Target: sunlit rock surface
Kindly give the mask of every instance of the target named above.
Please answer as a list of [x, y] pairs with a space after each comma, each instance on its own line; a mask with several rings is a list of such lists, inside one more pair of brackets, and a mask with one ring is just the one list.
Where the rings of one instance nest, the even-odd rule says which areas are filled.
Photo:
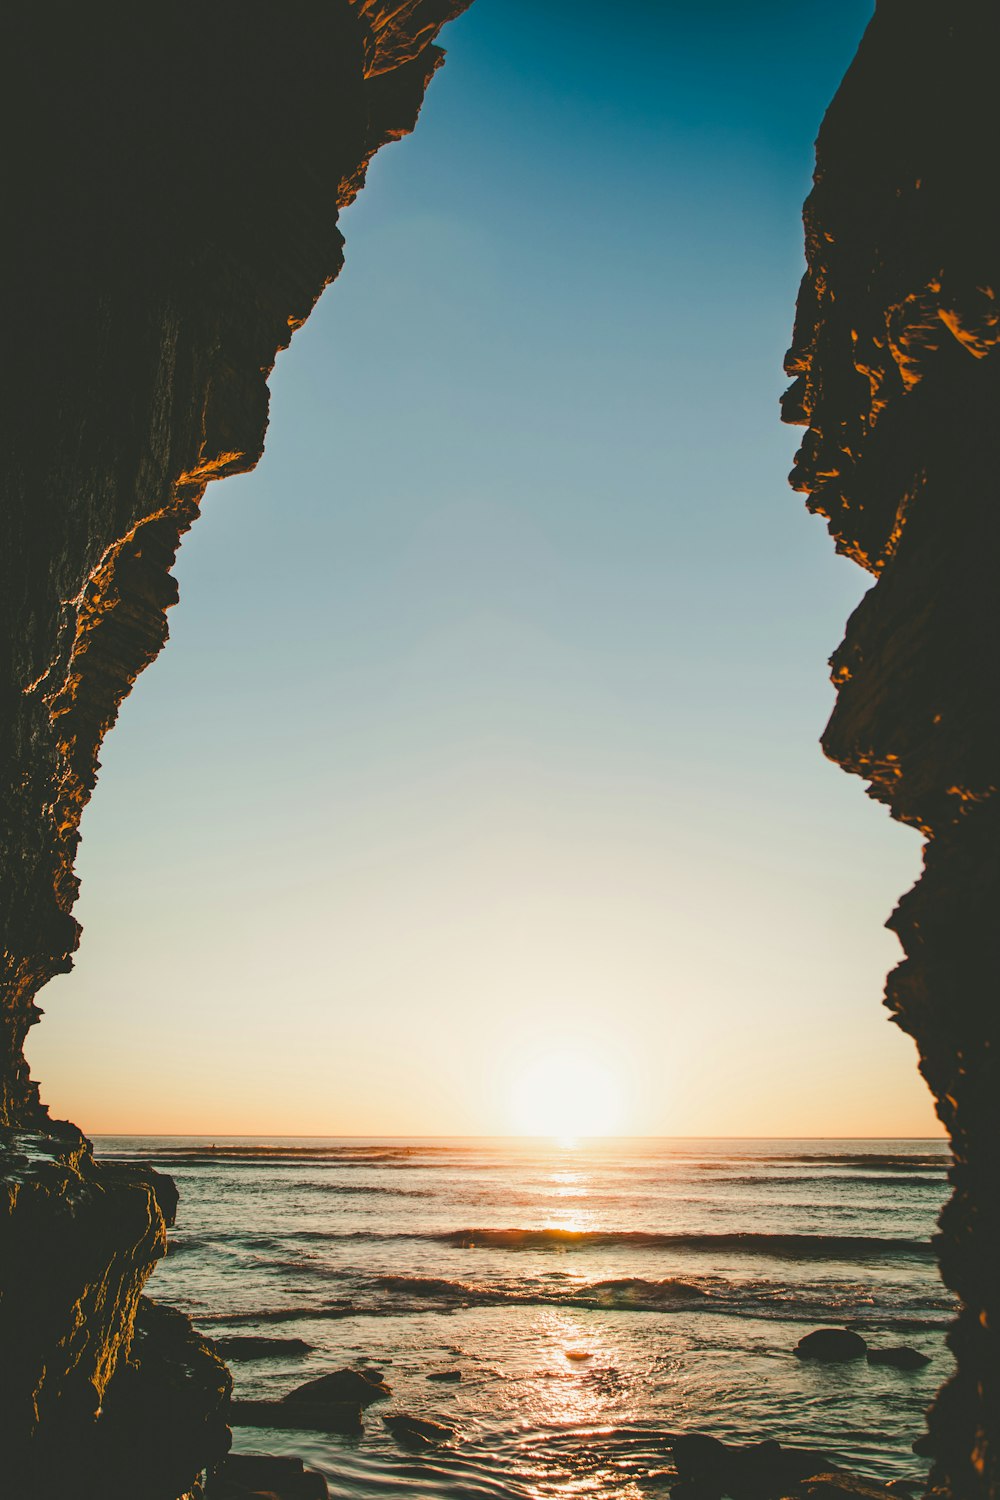
[[882, 0], [818, 136], [816, 182], [805, 209], [807, 259], [788, 371], [794, 377], [783, 414], [808, 428], [791, 479], [826, 520], [838, 549], [872, 573], [875, 583], [853, 615], [831, 665], [839, 698], [822, 742], [827, 755], [869, 782], [869, 793], [926, 836], [925, 873], [889, 920], [907, 955], [888, 980], [886, 1003], [897, 1023], [917, 1040], [920, 1063], [954, 1147], [953, 1198], [943, 1214], [938, 1245], [944, 1277], [964, 1307], [950, 1338], [959, 1369], [930, 1412], [927, 1445], [939, 1491], [963, 1500], [1000, 1495], [1000, 1026], [1000, 821], [1000, 616], [996, 423], [1000, 384], [1000, 221], [995, 183], [1000, 111], [995, 69], [1000, 55], [1000, 16], [990, 0], [961, 0], [944, 7], [924, 0]]
[[[75, 1444], [74, 1495], [117, 1495], [112, 1436], [176, 1418], [171, 1462], [133, 1479], [127, 1493], [173, 1500], [217, 1454], [222, 1363], [166, 1313], [147, 1310], [135, 1336], [139, 1291], [164, 1246], [173, 1188], [147, 1171], [99, 1166], [77, 1131], [51, 1125], [21, 1053], [41, 985], [69, 967], [80, 934], [73, 915], [79, 819], [97, 778], [99, 748], [136, 676], [160, 651], [177, 589], [169, 570], [210, 480], [251, 468], [263, 451], [270, 367], [343, 263], [337, 211], [360, 190], [373, 152], [412, 129], [429, 79], [443, 57], [434, 36], [469, 0], [306, 0], [293, 6], [250, 0], [74, 7], [40, 1], [5, 18], [3, 316], [3, 521], [0, 689], [0, 902], [0, 1126], [6, 1127], [0, 1159], [0, 1409], [7, 1451], [55, 1470], [64, 1445]], [[48, 1480], [40, 1467], [21, 1493], [43, 1496]], [[141, 1413], [155, 1389], [160, 1416]]]

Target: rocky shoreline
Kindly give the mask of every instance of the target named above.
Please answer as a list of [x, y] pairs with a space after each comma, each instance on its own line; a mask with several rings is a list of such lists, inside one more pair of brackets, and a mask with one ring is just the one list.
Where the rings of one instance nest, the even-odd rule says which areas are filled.
[[[678, 1476], [668, 1491], [672, 1500], [915, 1500], [922, 1488], [896, 1480], [883, 1483], [849, 1473], [827, 1455], [799, 1447], [785, 1447], [773, 1441], [740, 1447], [727, 1445], [707, 1435], [691, 1433], [667, 1441]], [[208, 1479], [204, 1500], [329, 1500], [329, 1487], [324, 1475], [305, 1467], [300, 1460], [283, 1456], [238, 1453], [225, 1459]]]
[[[923, 1493], [924, 1484], [896, 1479], [886, 1482], [853, 1474], [831, 1453], [770, 1440], [744, 1445], [727, 1444], [710, 1435], [694, 1432], [663, 1435], [662, 1442], [677, 1474], [669, 1490], [671, 1500], [853, 1500], [905, 1500]], [[233, 1426], [292, 1432], [304, 1431], [361, 1436], [367, 1409], [393, 1395], [382, 1371], [366, 1365], [338, 1370], [296, 1386], [278, 1399], [256, 1401], [232, 1400], [227, 1415]], [[207, 1478], [206, 1500], [324, 1500], [329, 1492], [326, 1479], [294, 1458], [260, 1453], [236, 1453], [223, 1460]], [[416, 1455], [460, 1441], [460, 1435], [449, 1422], [399, 1412], [380, 1418], [402, 1450]], [[862, 1338], [844, 1329], [821, 1329], [806, 1337], [794, 1354], [836, 1364], [870, 1355]], [[461, 1381], [461, 1370], [446, 1372], [450, 1380]]]
[[184, 1314], [143, 1297], [143, 1287], [165, 1250], [178, 1199], [172, 1179], [149, 1168], [95, 1161], [90, 1143], [70, 1124], [54, 1124], [49, 1132], [0, 1129], [0, 1433], [4, 1449], [3, 1476], [15, 1493], [42, 1500], [71, 1493], [85, 1500], [133, 1500], [139, 1484], [145, 1500], [175, 1500], [189, 1492], [195, 1476], [221, 1461], [231, 1444], [227, 1417], [233, 1380], [221, 1357]]

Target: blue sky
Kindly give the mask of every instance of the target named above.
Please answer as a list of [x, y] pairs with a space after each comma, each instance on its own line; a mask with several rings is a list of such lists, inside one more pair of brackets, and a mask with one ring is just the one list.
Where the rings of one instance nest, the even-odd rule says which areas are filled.
[[83, 825], [83, 949], [74, 974], [50, 984], [30, 1054], [50, 1105], [91, 1130], [490, 1133], [519, 1128], [511, 1105], [542, 1062], [572, 1053], [605, 1069], [616, 1129], [646, 1133], [924, 1133], [936, 1128], [911, 1047], [879, 1010], [881, 983], [898, 950], [880, 924], [917, 874], [920, 843], [823, 758], [816, 742], [833, 702], [825, 664], [866, 584], [784, 483], [798, 434], [779, 425], [776, 406], [802, 262], [801, 202], [809, 187], [815, 131], [870, 14], [870, 4], [636, 5], [610, 25], [606, 6], [481, 0], [443, 35], [450, 58], [433, 82], [415, 135], [379, 154], [359, 202], [343, 214], [347, 267], [276, 367], [267, 453], [255, 474], [209, 487], [204, 515], [182, 547], [170, 647], [139, 682], [103, 752], [104, 773]]

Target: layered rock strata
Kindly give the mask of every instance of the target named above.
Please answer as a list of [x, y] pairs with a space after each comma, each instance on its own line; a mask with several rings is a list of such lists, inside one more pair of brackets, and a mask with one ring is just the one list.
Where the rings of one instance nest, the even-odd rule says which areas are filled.
[[[72, 1493], [114, 1495], [112, 1450], [125, 1429], [154, 1438], [142, 1406], [152, 1391], [193, 1440], [167, 1442], [172, 1458], [129, 1490], [173, 1500], [216, 1455], [221, 1363], [162, 1310], [136, 1322], [140, 1289], [163, 1248], [171, 1188], [148, 1172], [98, 1165], [78, 1131], [49, 1123], [21, 1051], [42, 984], [70, 966], [80, 933], [72, 914], [80, 817], [97, 775], [99, 748], [135, 678], [165, 644], [167, 610], [177, 598], [169, 568], [211, 480], [252, 468], [263, 451], [270, 367], [343, 263], [337, 212], [357, 194], [374, 151], [412, 129], [430, 77], [443, 58], [434, 36], [469, 0], [211, 0], [150, 8], [115, 1], [99, 8], [41, 2], [12, 11], [4, 23], [8, 76], [0, 101], [4, 116], [3, 445], [2, 658], [0, 662], [0, 1128], [0, 1309], [3, 1427], [9, 1451], [28, 1445], [36, 1463], [73, 1445], [78, 1457]], [[202, 1406], [204, 1422], [181, 1420], [181, 1390]], [[41, 1471], [23, 1493], [43, 1495]]]
[[924, 874], [889, 919], [906, 955], [887, 981], [886, 1002], [894, 1020], [917, 1042], [921, 1066], [954, 1149], [953, 1195], [942, 1216], [937, 1244], [944, 1279], [962, 1301], [950, 1339], [958, 1369], [931, 1409], [923, 1450], [933, 1457], [933, 1493], [969, 1500], [1000, 1495], [1000, 1029], [997, 1000], [1000, 974], [1000, 625], [996, 419], [1000, 389], [1000, 224], [993, 178], [1000, 126], [995, 70], [1000, 50], [1000, 13], [986, 0], [959, 0], [945, 7], [923, 0], [879, 0], [877, 11], [819, 133], [815, 185], [805, 208], [807, 268], [800, 294], [783, 415], [808, 427], [791, 477], [812, 510], [825, 517], [837, 547], [874, 577], [831, 662], [838, 702], [822, 741], [827, 755], [869, 783], [869, 793], [925, 836]]

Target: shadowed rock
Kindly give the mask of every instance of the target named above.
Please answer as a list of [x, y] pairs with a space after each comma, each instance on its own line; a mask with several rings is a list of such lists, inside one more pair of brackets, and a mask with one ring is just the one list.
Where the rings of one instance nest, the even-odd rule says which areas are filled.
[[[178, 590], [170, 569], [210, 481], [253, 468], [261, 454], [267, 421], [269, 371], [344, 262], [338, 212], [356, 197], [375, 151], [412, 130], [428, 81], [443, 59], [434, 36], [468, 0], [223, 0], [79, 6], [40, 0], [12, 8], [3, 25], [7, 75], [0, 96], [7, 231], [0, 246], [4, 369], [0, 447], [4, 527], [0, 572], [0, 1124], [14, 1135], [12, 1152], [0, 1148], [0, 1425], [6, 1485], [27, 1500], [176, 1500], [219, 1453], [215, 1378], [229, 1380], [207, 1342], [162, 1320], [148, 1329], [141, 1361], [129, 1357], [141, 1287], [164, 1248], [174, 1188], [145, 1168], [98, 1164], [77, 1130], [50, 1122], [22, 1053], [41, 985], [70, 968], [77, 943], [75, 862], [81, 817], [96, 780], [100, 747], [136, 677], [161, 651]], [[153, 1392], [181, 1343], [204, 1408], [197, 1423], [173, 1437], [142, 1414], [141, 1387]], [[109, 1415], [129, 1402], [149, 1443], [135, 1449]], [[110, 1448], [114, 1431], [139, 1470], [120, 1473]], [[177, 1389], [162, 1411], [185, 1409]]]
[[304, 1355], [312, 1351], [314, 1346], [301, 1339], [263, 1336], [231, 1336], [214, 1340], [216, 1348], [223, 1357], [239, 1361], [253, 1361]]
[[836, 1328], [826, 1328], [813, 1331], [801, 1339], [793, 1352], [799, 1359], [833, 1363], [844, 1362], [864, 1358], [868, 1350], [866, 1340], [859, 1334], [851, 1330]]
[[900, 1492], [878, 1482], [839, 1473], [815, 1475], [806, 1480], [796, 1489], [794, 1500], [892, 1500], [893, 1495], [898, 1498]]
[[818, 1451], [796, 1447], [784, 1447], [773, 1439], [744, 1447], [726, 1444], [708, 1434], [691, 1433], [673, 1437], [671, 1445], [679, 1483], [671, 1489], [671, 1500], [791, 1500], [888, 1500], [893, 1491], [880, 1482], [850, 1475], [828, 1455]]
[[906, 957], [887, 979], [886, 1005], [896, 1023], [912, 1037], [954, 1152], [953, 1198], [942, 1214], [936, 1244], [944, 1281], [962, 1299], [958, 1321], [948, 1340], [958, 1366], [928, 1415], [933, 1493], [959, 1500], [995, 1500], [1000, 1493], [1000, 1058], [1000, 750], [1000, 518], [996, 416], [1000, 402], [1000, 242], [994, 178], [1000, 143], [996, 58], [1000, 55], [1000, 10], [993, 0], [881, 0], [819, 133], [813, 189], [805, 207], [807, 261], [786, 368], [794, 381], [784, 401], [784, 418], [806, 428], [791, 479], [811, 510], [825, 517], [837, 549], [868, 571], [870, 584], [830, 662], [838, 700], [822, 740], [826, 755], [867, 782], [870, 795], [926, 838], [923, 875], [886, 924], [898, 935]]
[[773, 1439], [746, 1446], [728, 1445], [707, 1434], [692, 1433], [675, 1436], [670, 1443], [680, 1483], [670, 1494], [678, 1500], [720, 1500], [725, 1495], [737, 1500], [771, 1500], [799, 1494], [798, 1488], [809, 1476], [825, 1472], [838, 1474], [842, 1471], [829, 1455], [813, 1450], [783, 1446]]
[[363, 1430], [363, 1409], [359, 1403], [249, 1400], [233, 1400], [229, 1409], [229, 1422], [236, 1427], [270, 1428], [275, 1430], [310, 1431], [349, 1434], [360, 1434]]
[[906, 1371], [922, 1368], [930, 1363], [930, 1357], [908, 1346], [899, 1346], [880, 1349], [869, 1349], [867, 1353], [868, 1362], [873, 1365], [890, 1367]]
[[396, 1414], [382, 1417], [383, 1422], [400, 1445], [415, 1451], [437, 1446], [454, 1438], [455, 1430], [451, 1427], [427, 1418], [421, 1418], [406, 1414]]
[[391, 1390], [377, 1370], [356, 1370], [345, 1368], [310, 1381], [294, 1389], [283, 1398], [286, 1403], [300, 1403], [315, 1404], [329, 1401], [336, 1403], [351, 1403], [364, 1407], [391, 1396]]
[[231, 1454], [212, 1475], [207, 1486], [206, 1500], [241, 1500], [245, 1497], [264, 1494], [277, 1496], [277, 1500], [328, 1500], [329, 1488], [326, 1479], [319, 1473], [306, 1469], [300, 1459], [265, 1455]]

